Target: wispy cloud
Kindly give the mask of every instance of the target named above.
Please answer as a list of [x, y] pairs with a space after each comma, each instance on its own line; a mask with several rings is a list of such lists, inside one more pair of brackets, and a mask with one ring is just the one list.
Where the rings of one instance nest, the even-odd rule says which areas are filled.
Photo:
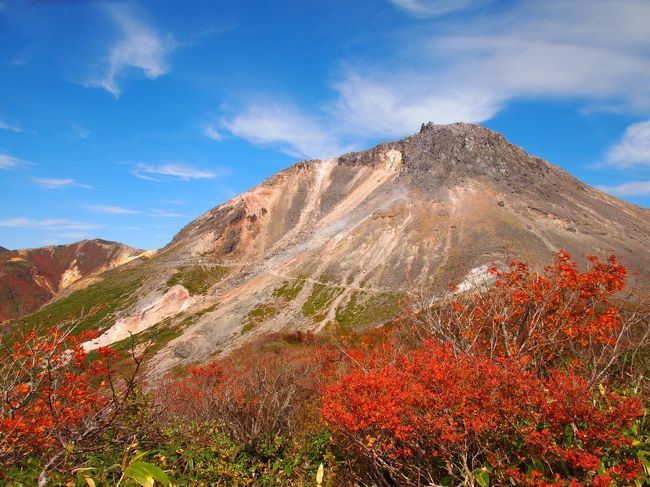
[[442, 15], [456, 11], [479, 7], [489, 3], [492, 0], [389, 0], [396, 6], [406, 11], [410, 14], [419, 17], [432, 17]]
[[33, 179], [36, 184], [47, 189], [61, 189], [74, 186], [90, 189], [93, 187], [83, 183], [78, 182], [74, 179], [70, 178], [48, 178], [34, 177]]
[[164, 218], [189, 218], [189, 215], [181, 214], [176, 212], [164, 210], [162, 209], [152, 209], [151, 212], [151, 216], [155, 217]]
[[232, 134], [256, 144], [266, 146], [275, 146], [284, 152], [294, 157], [321, 158], [338, 154], [344, 151], [342, 144], [338, 139], [338, 135], [324, 125], [321, 121], [314, 117], [307, 116], [298, 109], [290, 105], [263, 101], [248, 106], [239, 114], [231, 119], [222, 121], [222, 125]]
[[116, 40], [110, 48], [105, 71], [97, 78], [91, 80], [90, 84], [106, 89], [116, 97], [120, 96], [121, 90], [120, 83], [130, 71], [138, 71], [144, 74], [148, 79], [154, 79], [168, 72], [167, 56], [174, 47], [174, 41], [171, 36], [158, 33], [154, 28], [136, 17], [136, 11], [124, 4], [110, 4], [105, 6], [105, 11], [118, 29], [118, 35]]
[[88, 139], [90, 136], [90, 131], [86, 128], [77, 124], [73, 124], [72, 127], [72, 131], [75, 138], [82, 140]]
[[80, 240], [85, 239], [89, 237], [89, 234], [82, 232], [67, 232], [59, 235], [59, 237], [66, 239]]
[[650, 17], [650, 4], [646, 2], [587, 2], [578, 0], [562, 2], [523, 2], [503, 14], [484, 15], [467, 22], [449, 22], [429, 31], [419, 31], [407, 37], [408, 41], [422, 47], [418, 52], [405, 55], [397, 66], [374, 66], [349, 70], [335, 86], [338, 96], [334, 106], [340, 113], [341, 121], [359, 130], [379, 124], [378, 134], [399, 135], [416, 130], [420, 123], [427, 120], [442, 123], [453, 121], [481, 122], [494, 116], [510, 101], [516, 98], [558, 98], [581, 97], [587, 104], [615, 106], [629, 110], [650, 110], [650, 56], [645, 48], [650, 42], [650, 31], [641, 26], [637, 19]]
[[26, 161], [20, 159], [5, 153], [0, 153], [0, 169], [13, 169], [21, 166], [27, 164]]
[[213, 125], [206, 125], [203, 130], [204, 135], [211, 140], [220, 141], [224, 139], [224, 135], [216, 129], [215, 129]]
[[[33, 49], [31, 47], [27, 47], [16, 54], [10, 61], [10, 65], [15, 67], [19, 67], [24, 65], [31, 61], [34, 55]], [[0, 5], [2, 4], [0, 1]]]
[[611, 186], [599, 186], [599, 189], [611, 194], [618, 196], [650, 196], [650, 181], [633, 181]]
[[6, 130], [18, 133], [19, 133], [27, 132], [19, 126], [20, 125], [10, 123], [4, 120], [0, 119], [0, 130]]
[[139, 211], [132, 209], [119, 206], [107, 205], [85, 205], [84, 207], [89, 210], [94, 212], [106, 214], [126, 215], [129, 214], [136, 214], [140, 213]]
[[413, 76], [406, 73], [399, 77], [392, 75], [374, 78], [365, 77], [351, 70], [335, 87], [339, 97], [328, 109], [337, 126], [349, 133], [373, 136], [385, 136], [396, 137], [417, 131], [423, 121], [445, 124], [460, 121], [479, 122], [489, 119], [501, 108], [502, 99], [480, 89], [466, 90], [452, 83], [444, 84], [430, 76], [426, 82], [423, 75]]
[[[633, 114], [650, 114], [650, 29], [640, 19], [650, 18], [650, 2], [630, 0], [610, 1], [568, 0], [560, 2], [511, 2], [498, 9], [465, 12], [462, 19], [452, 16], [422, 21], [416, 30], [410, 26], [394, 36], [396, 40], [381, 59], [356, 59], [354, 63], [341, 62], [343, 67], [333, 83], [330, 99], [310, 110], [272, 103], [245, 105], [222, 125], [231, 133], [260, 145], [275, 146], [293, 155], [309, 156], [338, 153], [352, 141], [358, 145], [379, 137], [400, 137], [417, 131], [423, 122], [483, 122], [492, 118], [514, 100], [561, 99], [578, 100], [591, 110], [613, 110]], [[393, 0], [395, 4], [414, 13], [421, 12], [431, 16], [479, 4], [470, 0], [451, 1]]]
[[26, 217], [15, 217], [17, 218], [0, 219], [0, 227], [23, 228], [49, 229], [60, 230], [92, 230], [100, 228], [102, 227], [100, 225], [92, 224], [66, 219], [51, 219], [37, 220]]
[[631, 125], [625, 131], [621, 140], [610, 149], [607, 156], [607, 162], [611, 165], [623, 167], [650, 165], [650, 120]]
[[165, 200], [162, 202], [168, 204], [173, 205], [182, 206], [187, 204], [187, 201], [180, 199], [168, 199], [170, 200]]
[[211, 179], [217, 177], [218, 173], [212, 170], [194, 168], [184, 164], [171, 164], [153, 165], [141, 163], [135, 166], [132, 172], [135, 176], [145, 180], [155, 181], [176, 180], [188, 181], [198, 179]]
[[91, 235], [84, 232], [66, 232], [54, 235], [50, 238], [44, 239], [40, 242], [42, 246], [46, 246], [63, 245], [82, 240], [91, 238]]

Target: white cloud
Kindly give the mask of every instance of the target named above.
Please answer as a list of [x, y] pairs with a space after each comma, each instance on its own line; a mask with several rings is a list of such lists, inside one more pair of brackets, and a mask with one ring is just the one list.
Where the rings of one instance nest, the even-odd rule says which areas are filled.
[[[322, 106], [310, 111], [270, 103], [245, 106], [223, 126], [233, 134], [261, 145], [276, 145], [293, 155], [337, 154], [351, 140], [360, 145], [379, 137], [401, 137], [417, 130], [423, 122], [483, 122], [493, 117], [513, 100], [560, 99], [577, 100], [589, 109], [604, 109], [639, 114], [650, 114], [650, 30], [646, 27], [650, 12], [650, 2], [630, 0], [566, 0], [561, 2], [514, 2], [497, 9], [483, 9], [476, 15], [469, 9], [461, 20], [453, 16], [421, 22], [416, 30], [409, 24], [400, 32], [391, 32], [395, 41], [380, 60], [361, 60], [347, 66], [332, 87], [332, 98]], [[413, 13], [441, 14], [448, 7], [454, 10], [479, 4], [470, 0], [451, 1], [392, 0]]]
[[15, 124], [11, 124], [5, 121], [0, 119], [0, 130], [6, 130], [18, 133], [21, 133], [25, 131], [19, 126]]
[[277, 146], [284, 152], [295, 157], [320, 158], [336, 155], [344, 151], [337, 134], [324, 126], [318, 119], [307, 116], [294, 107], [273, 102], [263, 102], [250, 105], [234, 118], [222, 122], [224, 127], [233, 134], [256, 144], [262, 145]]
[[86, 233], [80, 232], [66, 232], [68, 233], [63, 233], [58, 236], [65, 239], [80, 240], [85, 239], [89, 237], [90, 236]]
[[110, 205], [85, 205], [85, 208], [91, 211], [99, 213], [110, 214], [117, 214], [121, 215], [130, 214], [136, 214], [140, 213], [139, 211], [123, 207]]
[[75, 184], [75, 180], [67, 178], [41, 178], [35, 177], [34, 180], [37, 184], [43, 187], [50, 189], [57, 189], [71, 186]]
[[482, 6], [490, 2], [490, 0], [389, 0], [396, 6], [406, 11], [412, 15], [419, 17], [431, 17], [446, 14], [455, 11], [464, 10], [470, 8], [474, 8]]
[[34, 177], [33, 179], [35, 183], [42, 187], [49, 189], [60, 189], [68, 187], [76, 186], [88, 189], [92, 188], [91, 186], [83, 183], [78, 182], [71, 178], [46, 178]]
[[48, 238], [41, 240], [41, 246], [49, 246], [64, 245], [86, 239], [91, 238], [89, 234], [82, 232], [66, 232], [58, 234], [52, 236], [52, 238]]
[[140, 163], [136, 165], [132, 172], [137, 177], [147, 180], [153, 181], [176, 180], [188, 181], [195, 179], [211, 179], [217, 177], [216, 171], [195, 168], [182, 164], [171, 164], [153, 165]]
[[221, 133], [217, 130], [211, 125], [206, 125], [203, 132], [206, 137], [213, 140], [218, 141], [220, 141], [224, 139], [224, 137], [222, 133]]
[[650, 181], [631, 181], [623, 184], [611, 186], [599, 186], [599, 189], [611, 194], [624, 197], [627, 196], [650, 196]]
[[524, 98], [582, 98], [586, 103], [614, 105], [626, 110], [650, 110], [650, 57], [646, 48], [650, 41], [650, 31], [642, 19], [650, 18], [650, 3], [633, 1], [601, 2], [565, 1], [561, 2], [524, 2], [504, 14], [485, 15], [470, 21], [454, 22], [438, 25], [427, 34], [417, 31], [408, 38], [409, 44], [420, 46], [416, 51], [400, 46], [406, 53], [395, 66], [371, 66], [350, 71], [334, 86], [338, 94], [333, 113], [338, 113], [342, 122], [362, 130], [364, 126], [382, 135], [403, 135], [412, 131], [424, 121], [445, 122], [452, 121], [481, 122], [492, 117], [510, 100]]
[[0, 169], [11, 169], [16, 168], [25, 164], [27, 162], [22, 160], [5, 153], [0, 153]]
[[163, 203], [166, 203], [172, 205], [185, 205], [188, 203], [184, 200], [180, 199], [170, 199], [168, 200], [164, 200]]
[[151, 212], [151, 216], [155, 217], [166, 218], [189, 218], [189, 216], [184, 214], [182, 214], [175, 212], [159, 209], [152, 209]]
[[150, 26], [136, 18], [134, 11], [123, 4], [111, 4], [105, 7], [106, 11], [119, 30], [119, 37], [110, 48], [106, 67], [104, 73], [97, 79], [92, 80], [90, 84], [104, 88], [116, 97], [121, 94], [120, 81], [132, 70], [141, 71], [148, 79], [154, 79], [168, 72], [167, 56], [174, 46], [174, 40], [169, 36], [165, 36], [157, 32]]
[[639, 165], [650, 165], [650, 120], [631, 125], [626, 129], [622, 139], [609, 150], [607, 158], [607, 162], [611, 165], [622, 167], [629, 167]]
[[47, 229], [58, 230], [93, 230], [101, 227], [102, 226], [66, 219], [54, 219], [36, 220], [26, 217], [15, 217], [17, 218], [0, 219], [0, 227], [25, 228]]
[[483, 93], [479, 90], [466, 91], [450, 86], [446, 86], [433, 78], [424, 83], [421, 76], [412, 77], [408, 75], [393, 78], [372, 80], [350, 72], [336, 87], [339, 96], [335, 103], [329, 110], [339, 127], [344, 127], [350, 132], [375, 136], [400, 136], [417, 131], [424, 120], [444, 124], [461, 121], [480, 122], [491, 118], [500, 108], [501, 100], [489, 93]]

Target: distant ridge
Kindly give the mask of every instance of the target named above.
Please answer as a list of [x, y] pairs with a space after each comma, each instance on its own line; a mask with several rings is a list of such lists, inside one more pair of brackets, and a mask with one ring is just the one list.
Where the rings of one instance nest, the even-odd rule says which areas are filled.
[[83, 240], [72, 244], [29, 249], [8, 250], [0, 247], [0, 321], [19, 317], [34, 311], [71, 284], [87, 276], [113, 267], [138, 255], [143, 251], [122, 244], [99, 239]]

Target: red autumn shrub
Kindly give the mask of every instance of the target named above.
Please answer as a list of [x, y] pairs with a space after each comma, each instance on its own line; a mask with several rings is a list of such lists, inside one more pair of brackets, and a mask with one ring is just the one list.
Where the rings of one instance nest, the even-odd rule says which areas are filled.
[[[533, 273], [525, 262], [511, 261], [507, 270], [500, 270], [495, 266], [490, 267], [489, 272], [495, 281], [492, 287], [456, 297], [421, 310], [416, 319], [429, 335], [452, 344], [456, 351], [477, 351], [495, 357], [514, 357], [526, 362], [526, 366], [543, 374], [549, 367], [562, 366], [580, 367], [583, 372], [588, 373], [592, 384], [605, 380], [615, 367], [631, 363], [622, 359], [631, 356], [648, 344], [648, 328], [647, 317], [636, 313], [622, 313], [615, 300], [625, 288], [627, 270], [612, 253], [604, 262], [594, 256], [588, 256], [588, 269], [582, 272], [566, 251], [559, 251], [553, 265], [545, 267], [542, 273]], [[643, 376], [643, 371], [636, 369], [636, 376]]]
[[608, 393], [593, 396], [585, 380], [575, 375], [551, 371], [549, 378], [543, 379], [524, 369], [520, 360], [504, 358], [492, 359], [486, 354], [453, 353], [450, 346], [432, 340], [417, 350], [401, 353], [388, 343], [381, 350], [351, 351], [350, 372], [324, 390], [322, 415], [344, 446], [359, 457], [360, 475], [368, 477], [377, 485], [422, 485], [428, 482], [437, 485], [445, 478], [453, 480], [451, 484], [474, 481], [484, 466], [493, 480], [518, 483], [530, 478], [529, 471], [537, 469], [539, 485], [563, 485], [564, 480], [581, 482], [573, 485], [598, 485], [594, 479], [600, 464], [622, 471], [618, 474], [611, 470], [614, 479], [639, 471], [639, 462], [627, 455], [625, 431], [642, 413], [640, 400]]
[[4, 351], [0, 356], [0, 456], [5, 462], [27, 454], [42, 453], [55, 447], [62, 448], [78, 439], [86, 418], [106, 406], [110, 400], [103, 392], [102, 380], [108, 378], [108, 363], [116, 353], [108, 349], [99, 349], [99, 359], [91, 361], [81, 346], [82, 342], [90, 338], [88, 333], [73, 337], [69, 331], [54, 326], [44, 335], [39, 335], [32, 331], [10, 346], [3, 346]]
[[318, 421], [318, 403], [325, 372], [333, 365], [334, 351], [317, 345], [312, 341], [290, 335], [284, 341], [252, 344], [244, 347], [231, 356], [208, 365], [190, 369], [187, 377], [175, 381], [156, 392], [157, 400], [161, 402], [169, 420], [178, 421], [218, 422], [230, 437], [246, 448], [255, 449], [260, 443], [275, 435], [290, 437], [309, 428], [309, 422]]

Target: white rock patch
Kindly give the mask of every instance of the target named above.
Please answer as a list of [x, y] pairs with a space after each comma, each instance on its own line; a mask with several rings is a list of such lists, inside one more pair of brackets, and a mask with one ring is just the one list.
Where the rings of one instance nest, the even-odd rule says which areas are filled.
[[468, 272], [462, 282], [459, 284], [454, 292], [457, 294], [476, 289], [487, 289], [494, 280], [494, 277], [489, 274], [489, 266], [484, 264], [484, 265], [479, 266], [472, 269]]
[[381, 156], [383, 164], [385, 169], [389, 171], [396, 171], [400, 169], [402, 164], [402, 154], [399, 150], [391, 149]]
[[138, 314], [118, 319], [113, 326], [104, 332], [101, 336], [96, 339], [86, 342], [82, 345], [85, 351], [89, 351], [115, 343], [141, 332], [153, 326], [166, 318], [173, 316], [189, 307], [193, 301], [188, 292], [182, 285], [175, 285], [162, 295], [150, 302], [148, 306], [140, 311]]
[[82, 276], [80, 271], [77, 265], [77, 260], [75, 259], [71, 263], [69, 268], [62, 274], [58, 287], [59, 290], [65, 289], [67, 287], [71, 284], [79, 280]]

